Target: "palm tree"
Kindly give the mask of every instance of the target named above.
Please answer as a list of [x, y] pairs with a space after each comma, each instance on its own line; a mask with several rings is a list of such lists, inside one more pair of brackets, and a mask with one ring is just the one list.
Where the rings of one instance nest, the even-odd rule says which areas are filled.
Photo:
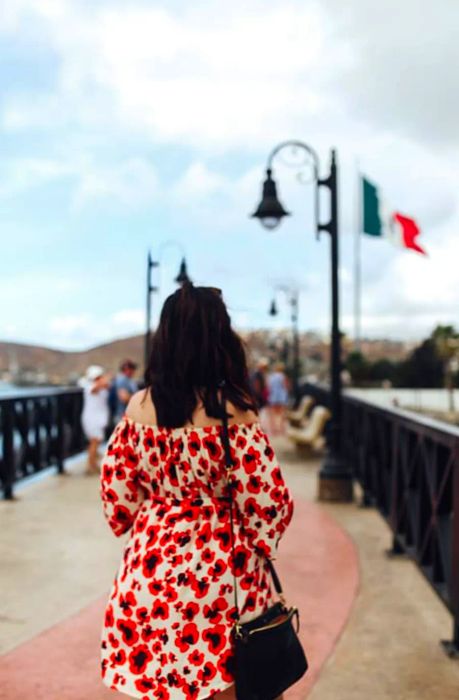
[[452, 325], [440, 325], [436, 327], [431, 336], [435, 344], [436, 351], [443, 364], [444, 385], [449, 393], [449, 411], [455, 413], [454, 394], [454, 374], [457, 369], [457, 365], [459, 354], [459, 335]]

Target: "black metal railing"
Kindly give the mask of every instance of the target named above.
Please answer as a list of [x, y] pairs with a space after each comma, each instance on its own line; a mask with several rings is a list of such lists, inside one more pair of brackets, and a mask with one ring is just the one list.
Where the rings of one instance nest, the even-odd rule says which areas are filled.
[[[363, 491], [363, 505], [377, 507], [393, 532], [391, 555], [406, 554], [415, 562], [453, 616], [453, 640], [442, 642], [448, 655], [459, 656], [459, 428], [403, 410], [387, 408], [346, 394], [343, 398], [343, 412], [342, 449]], [[328, 406], [330, 396], [326, 389], [311, 385], [304, 385], [301, 392], [312, 394], [318, 402]]]
[[0, 483], [4, 499], [13, 499], [14, 484], [19, 480], [38, 472], [43, 469], [54, 465], [59, 473], [63, 472], [65, 458], [79, 452], [84, 448], [85, 442], [80, 419], [82, 407], [82, 389], [65, 389], [33, 390], [28, 393], [21, 393], [0, 398]]

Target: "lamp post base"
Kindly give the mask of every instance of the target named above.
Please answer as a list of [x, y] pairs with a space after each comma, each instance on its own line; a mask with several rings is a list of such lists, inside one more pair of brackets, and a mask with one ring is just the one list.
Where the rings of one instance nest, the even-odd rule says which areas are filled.
[[330, 452], [325, 458], [324, 462], [318, 476], [318, 500], [325, 502], [352, 502], [354, 497], [353, 492], [353, 482], [352, 473], [348, 468], [341, 457]]

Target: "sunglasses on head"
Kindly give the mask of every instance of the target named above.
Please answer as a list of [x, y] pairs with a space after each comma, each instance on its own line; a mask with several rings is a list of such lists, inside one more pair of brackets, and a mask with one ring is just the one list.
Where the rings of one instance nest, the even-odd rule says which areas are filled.
[[222, 297], [222, 290], [219, 288], [211, 286], [205, 286], [183, 285], [181, 289], [176, 291], [180, 291], [187, 288], [190, 289], [208, 291], [212, 292], [220, 297]]
[[207, 289], [221, 297], [222, 295], [222, 291], [220, 288], [212, 287], [208, 286], [210, 287], [202, 287], [203, 289]]

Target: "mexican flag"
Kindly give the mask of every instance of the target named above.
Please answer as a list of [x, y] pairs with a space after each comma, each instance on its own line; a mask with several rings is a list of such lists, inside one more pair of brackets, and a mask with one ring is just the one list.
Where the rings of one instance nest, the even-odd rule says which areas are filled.
[[426, 255], [426, 251], [415, 241], [421, 232], [414, 219], [408, 217], [390, 208], [384, 200], [378, 187], [367, 179], [361, 176], [362, 196], [362, 232], [371, 236], [388, 238], [403, 247], [417, 252]]

